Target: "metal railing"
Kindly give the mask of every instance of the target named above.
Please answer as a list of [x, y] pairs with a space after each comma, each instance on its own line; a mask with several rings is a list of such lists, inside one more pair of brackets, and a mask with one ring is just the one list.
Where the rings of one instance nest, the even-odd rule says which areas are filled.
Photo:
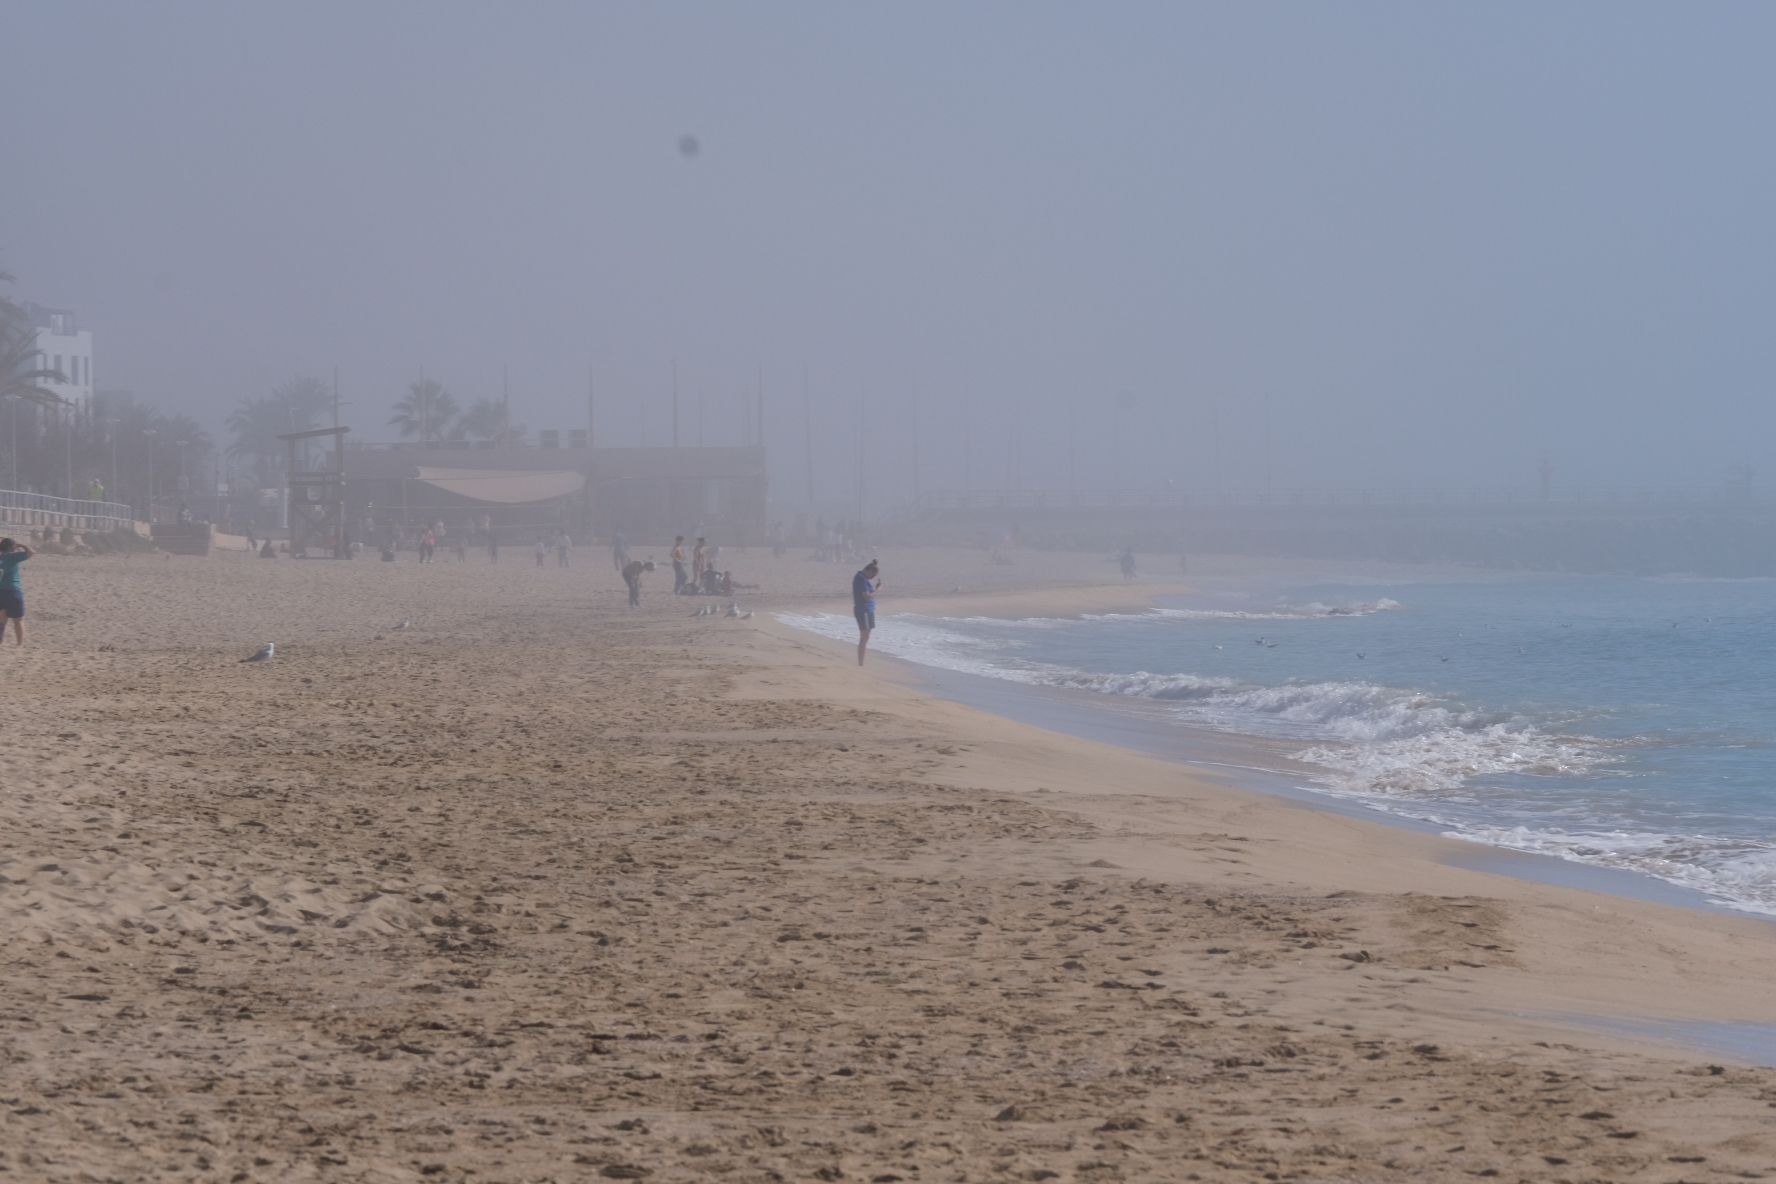
[[133, 528], [134, 514], [128, 505], [106, 501], [64, 498], [22, 491], [0, 490], [0, 521], [10, 525], [67, 528], [82, 530]]

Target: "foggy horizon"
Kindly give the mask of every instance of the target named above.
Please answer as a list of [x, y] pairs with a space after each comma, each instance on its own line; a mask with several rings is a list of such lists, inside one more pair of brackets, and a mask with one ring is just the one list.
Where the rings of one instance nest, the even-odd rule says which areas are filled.
[[1761, 62], [1776, 15], [1753, 5], [1200, 7], [1129, 5], [1093, 15], [1057, 4], [897, 9], [395, 5], [247, 10], [197, 2], [139, 7], [18, 2], [7, 9], [12, 57], [0, 93], [19, 112], [8, 141], [19, 167], [0, 211], [0, 263], [17, 298], [75, 310], [94, 335], [97, 382], [199, 419], [223, 445], [228, 411], [296, 375], [339, 376], [353, 440], [395, 440], [391, 407], [423, 370], [466, 404], [510, 386], [514, 420], [536, 429], [584, 427], [588, 380], [596, 383], [600, 444], [668, 444], [675, 364], [682, 443], [726, 444], [740, 442], [761, 370], [774, 502], [804, 502], [803, 373], [811, 396], [817, 501], [846, 505], [862, 458], [874, 511], [910, 497], [915, 417], [923, 488], [1532, 487], [1544, 452], [1562, 485], [1719, 487], [1734, 465], [1770, 471], [1772, 246], [1765, 226], [1776, 174], [1759, 126], [1776, 90]]

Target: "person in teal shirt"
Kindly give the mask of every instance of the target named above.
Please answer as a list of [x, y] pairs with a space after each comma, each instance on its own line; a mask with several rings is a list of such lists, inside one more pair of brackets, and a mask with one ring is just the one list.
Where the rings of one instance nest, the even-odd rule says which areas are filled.
[[22, 646], [24, 642], [23, 619], [26, 613], [19, 569], [33, 554], [30, 548], [9, 538], [0, 539], [0, 642], [4, 637], [5, 625], [9, 619], [13, 626], [16, 643]]

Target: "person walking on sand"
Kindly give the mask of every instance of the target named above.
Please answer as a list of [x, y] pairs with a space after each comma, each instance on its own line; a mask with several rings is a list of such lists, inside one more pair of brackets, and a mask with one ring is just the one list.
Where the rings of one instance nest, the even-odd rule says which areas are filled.
[[567, 530], [563, 529], [555, 537], [558, 567], [565, 568], [570, 567], [571, 543], [571, 538]]
[[854, 574], [852, 589], [854, 604], [854, 615], [859, 629], [858, 666], [864, 665], [869, 637], [875, 628], [876, 592], [880, 586], [878, 561], [873, 558], [866, 566]]
[[34, 554], [29, 546], [4, 537], [0, 542], [0, 644], [4, 641], [5, 624], [10, 620], [13, 627], [16, 645], [24, 645], [23, 619], [26, 614], [19, 567]]
[[674, 595], [683, 594], [688, 581], [688, 576], [685, 563], [684, 535], [676, 535], [670, 556], [674, 572]]
[[534, 550], [536, 567], [541, 568], [545, 566], [545, 562], [547, 551], [546, 545], [543, 539], [539, 537], [535, 544]]
[[623, 567], [622, 576], [628, 588], [629, 607], [638, 608], [640, 604], [641, 577], [643, 573], [655, 570], [655, 564], [650, 561], [631, 561]]

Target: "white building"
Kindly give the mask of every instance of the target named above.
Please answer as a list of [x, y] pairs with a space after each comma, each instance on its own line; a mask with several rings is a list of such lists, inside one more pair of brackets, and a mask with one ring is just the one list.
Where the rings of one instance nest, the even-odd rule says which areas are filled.
[[43, 380], [39, 385], [72, 404], [90, 402], [94, 389], [92, 333], [88, 330], [79, 329], [74, 312], [26, 303], [24, 309], [29, 322], [37, 330], [38, 368], [58, 371], [66, 381]]

